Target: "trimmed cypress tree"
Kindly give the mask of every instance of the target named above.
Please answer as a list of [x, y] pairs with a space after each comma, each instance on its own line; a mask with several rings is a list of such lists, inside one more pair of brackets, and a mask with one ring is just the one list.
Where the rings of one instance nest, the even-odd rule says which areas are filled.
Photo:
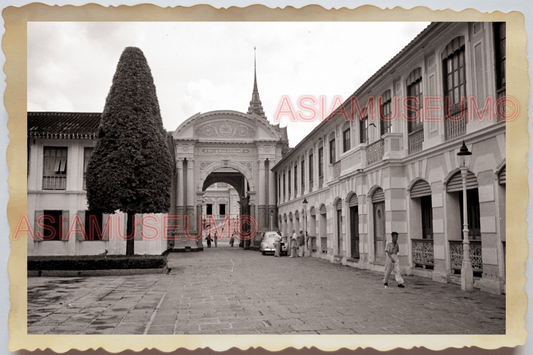
[[127, 232], [127, 255], [134, 255], [134, 214], [139, 213], [167, 213], [170, 207], [171, 169], [171, 157], [167, 142], [167, 134], [163, 126], [155, 87], [149, 66], [142, 51], [134, 47], [127, 47], [122, 53], [114, 75], [112, 85], [106, 99], [105, 107], [100, 121], [96, 146], [88, 164], [86, 180], [89, 209], [113, 214], [117, 210], [128, 213]]

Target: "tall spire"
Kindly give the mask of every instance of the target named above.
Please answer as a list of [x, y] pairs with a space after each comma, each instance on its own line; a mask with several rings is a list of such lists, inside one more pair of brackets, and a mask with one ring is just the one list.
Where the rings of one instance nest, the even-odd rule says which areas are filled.
[[248, 110], [248, 114], [254, 113], [264, 118], [266, 118], [263, 109], [259, 96], [258, 88], [257, 87], [256, 64], [256, 49], [254, 45], [254, 83], [252, 97]]

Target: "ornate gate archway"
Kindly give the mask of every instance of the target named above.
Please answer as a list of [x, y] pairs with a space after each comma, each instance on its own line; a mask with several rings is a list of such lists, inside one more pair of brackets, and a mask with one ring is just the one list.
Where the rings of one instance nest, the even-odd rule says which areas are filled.
[[[173, 209], [177, 215], [188, 216], [188, 224], [189, 234], [197, 234], [199, 217], [202, 213], [206, 188], [217, 182], [225, 182], [235, 187], [241, 198], [249, 197], [250, 214], [257, 222], [260, 233], [270, 228], [269, 215], [277, 215], [275, 176], [271, 169], [281, 158], [288, 145], [286, 129], [270, 124], [266, 118], [253, 111], [248, 113], [233, 111], [214, 111], [192, 116], [178, 127], [172, 134], [176, 160], [175, 188], [173, 192]], [[174, 241], [173, 248], [198, 248], [202, 244], [185, 237], [183, 219], [178, 221], [178, 240]], [[276, 218], [273, 228], [278, 229]]]

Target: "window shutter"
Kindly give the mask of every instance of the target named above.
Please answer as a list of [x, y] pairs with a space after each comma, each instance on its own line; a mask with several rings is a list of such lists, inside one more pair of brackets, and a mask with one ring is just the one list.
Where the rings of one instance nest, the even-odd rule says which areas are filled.
[[[84, 210], [79, 210], [77, 213], [78, 216], [81, 223], [81, 228], [83, 228], [87, 234], [88, 230], [85, 228], [86, 222], [86, 214]], [[76, 231], [75, 236], [76, 236], [76, 240], [81, 241], [85, 240], [84, 239], [83, 234], [78, 231]]]
[[111, 220], [111, 215], [109, 214], [103, 214], [102, 217], [102, 240], [108, 241], [109, 240], [111, 225], [112, 225]]
[[[461, 173], [457, 172], [448, 182], [446, 188], [446, 192], [450, 193], [451, 192], [459, 192], [463, 189]], [[468, 171], [466, 185], [467, 190], [475, 189], [478, 188], [477, 178], [476, 177], [472, 172]]]
[[441, 59], [443, 60], [452, 54], [456, 51], [463, 47], [465, 43], [464, 36], [461, 36], [457, 37], [449, 43], [445, 49], [441, 54]]
[[324, 205], [322, 205], [320, 209], [320, 214], [325, 214], [327, 213], [326, 206]]
[[383, 190], [380, 188], [378, 188], [374, 193], [372, 196], [372, 202], [375, 203], [381, 202], [385, 201], [385, 198]]
[[135, 214], [135, 223], [134, 240], [142, 240], [142, 235], [141, 233], [142, 229], [142, 220], [143, 214]]
[[62, 210], [62, 221], [61, 240], [64, 241], [68, 241], [69, 221], [69, 212], [68, 210], [64, 210], [63, 212]]
[[413, 198], [418, 198], [426, 196], [431, 196], [431, 188], [428, 182], [424, 180], [420, 180], [415, 183], [415, 184], [411, 189], [410, 193], [410, 197]]
[[339, 199], [336, 204], [336, 208], [337, 212], [338, 210], [342, 210], [342, 201], [343, 200]]
[[39, 217], [40, 219], [44, 215], [44, 211], [42, 210], [37, 210], [39, 211], [35, 211], [35, 214], [34, 219], [35, 217], [34, 226], [34, 241], [37, 242], [43, 241], [42, 237], [44, 232], [42, 227], [38, 225]]
[[353, 207], [358, 206], [358, 198], [356, 194], [353, 194], [350, 199], [349, 202], [349, 207]]
[[421, 68], [420, 67], [415, 69], [411, 72], [406, 80], [406, 86], [409, 86], [415, 82], [422, 77], [421, 70]]
[[498, 178], [500, 186], [501, 185], [505, 185], [506, 183], [506, 167], [504, 167], [500, 172]]
[[312, 216], [316, 216], [316, 211], [314, 207], [311, 207], [310, 211], [310, 215]]

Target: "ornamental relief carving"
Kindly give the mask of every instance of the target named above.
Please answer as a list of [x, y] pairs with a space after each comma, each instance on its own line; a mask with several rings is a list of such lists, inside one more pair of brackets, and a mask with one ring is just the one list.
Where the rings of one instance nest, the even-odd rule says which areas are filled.
[[193, 150], [193, 146], [191, 145], [184, 144], [182, 145], [176, 145], [176, 151], [179, 152], [188, 152]]
[[229, 159], [233, 157], [239, 156], [243, 156], [243, 155], [247, 156], [252, 154], [252, 150], [248, 148], [199, 148], [197, 152], [202, 155], [206, 155], [222, 157], [220, 158], [225, 159]]
[[239, 124], [227, 120], [223, 121], [218, 121], [201, 126], [196, 129], [196, 134], [198, 137], [227, 138], [250, 138], [255, 137], [255, 130], [243, 124]]

